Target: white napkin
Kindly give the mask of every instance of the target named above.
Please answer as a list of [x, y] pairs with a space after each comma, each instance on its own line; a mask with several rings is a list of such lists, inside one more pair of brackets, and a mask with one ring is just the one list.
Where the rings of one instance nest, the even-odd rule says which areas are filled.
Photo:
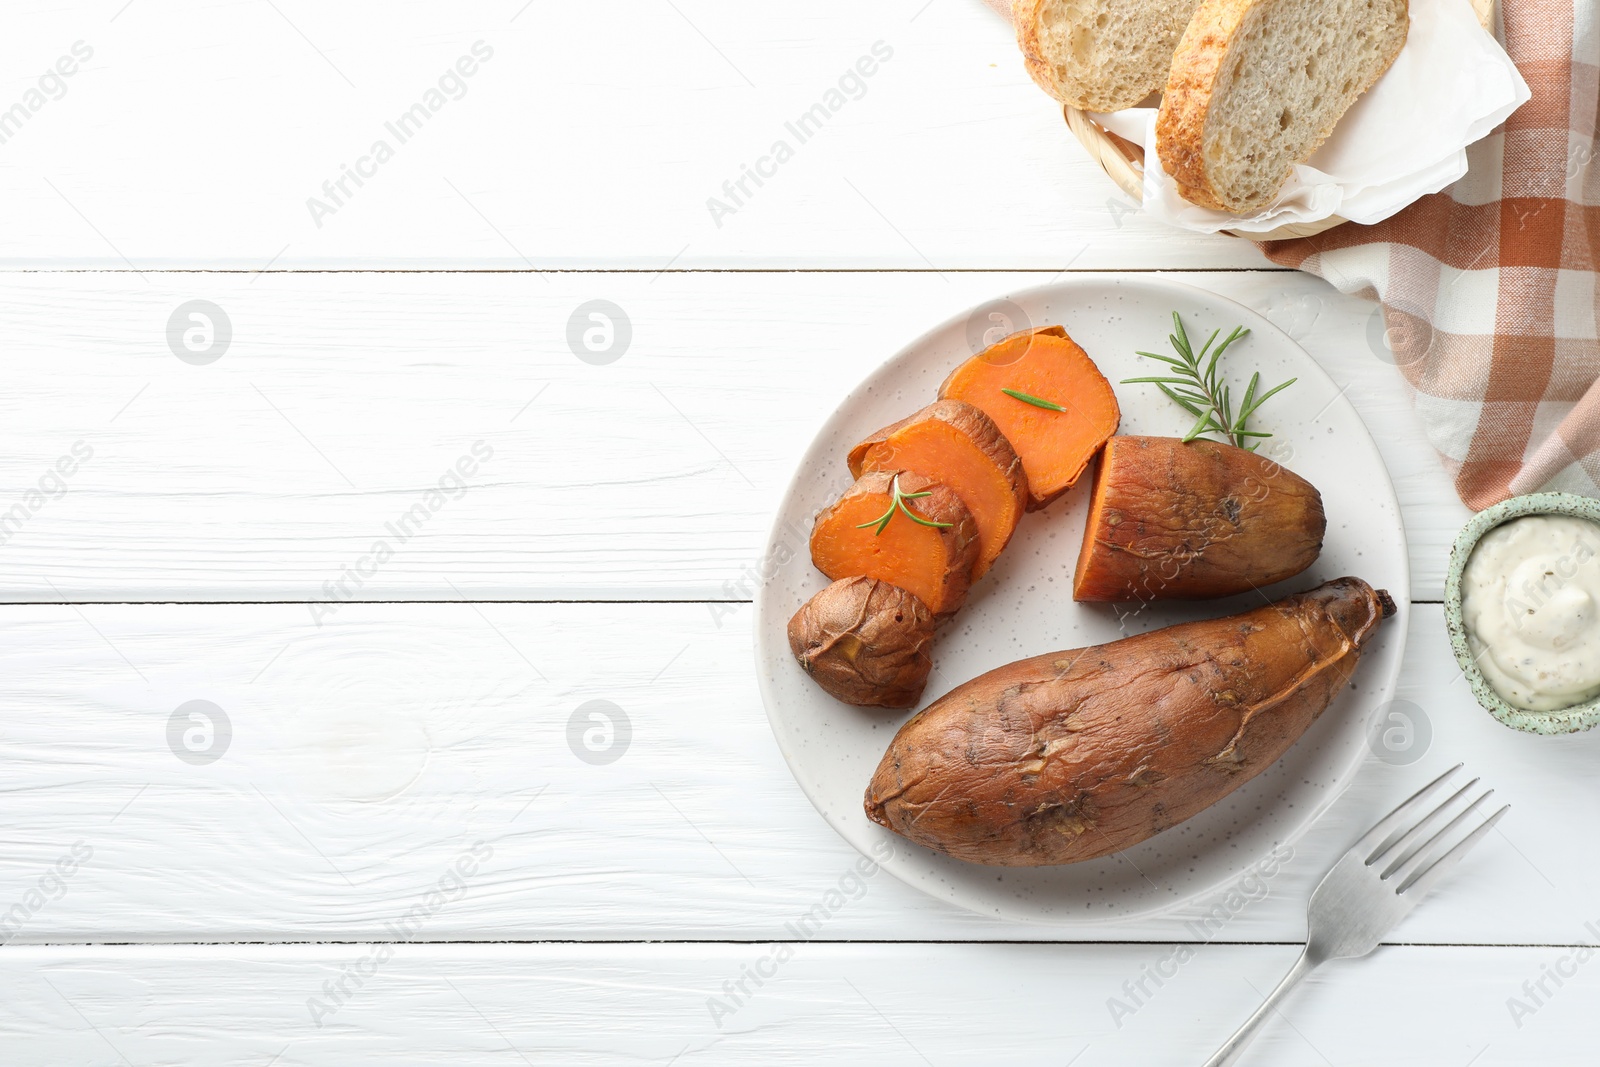
[[1142, 211], [1171, 224], [1198, 232], [1265, 232], [1285, 224], [1314, 222], [1336, 215], [1364, 225], [1384, 220], [1426, 194], [1437, 192], [1466, 174], [1466, 147], [1489, 133], [1532, 95], [1504, 48], [1479, 23], [1469, 0], [1411, 0], [1408, 39], [1390, 69], [1354, 104], [1310, 162], [1297, 166], [1276, 204], [1249, 218], [1195, 206], [1182, 199], [1160, 163], [1155, 144], [1155, 108], [1137, 108], [1092, 117], [1112, 132], [1145, 146]]

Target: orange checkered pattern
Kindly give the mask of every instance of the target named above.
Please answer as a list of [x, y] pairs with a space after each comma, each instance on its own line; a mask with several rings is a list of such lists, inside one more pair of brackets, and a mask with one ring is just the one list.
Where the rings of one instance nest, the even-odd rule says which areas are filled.
[[[1532, 98], [1493, 133], [1468, 149], [1469, 171], [1461, 180], [1377, 225], [1343, 224], [1313, 237], [1260, 244], [1270, 260], [1324, 277], [1340, 290], [1380, 300], [1386, 327], [1382, 347], [1409, 383], [1417, 408], [1462, 500], [1477, 510], [1518, 494], [1549, 488], [1600, 496], [1600, 167], [1594, 164], [1600, 149], [1600, 29], [1594, 0], [1514, 0], [1497, 15], [1499, 37], [1532, 91]], [[984, 0], [1008, 17], [1010, 0]]]
[[1269, 259], [1322, 276], [1343, 291], [1375, 297], [1383, 303], [1388, 348], [1410, 387], [1432, 443], [1445, 462], [1463, 502], [1478, 510], [1513, 495], [1544, 489], [1600, 494], [1600, 217], [1600, 167], [1595, 166], [1600, 75], [1600, 36], [1594, 5], [1586, 0], [1514, 0], [1501, 11], [1501, 38], [1534, 95], [1497, 130], [1469, 149], [1470, 170], [1460, 181], [1374, 226], [1343, 225], [1310, 238], [1262, 243]]

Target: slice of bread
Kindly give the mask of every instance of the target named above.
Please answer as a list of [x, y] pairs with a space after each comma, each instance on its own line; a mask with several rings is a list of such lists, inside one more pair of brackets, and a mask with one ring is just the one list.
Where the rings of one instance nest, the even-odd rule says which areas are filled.
[[1326, 139], [1352, 103], [1387, 70], [1405, 43], [1409, 24], [1407, 0], [1202, 0], [1176, 49], [1156, 127], [1157, 152], [1184, 199], [1201, 206], [1241, 214], [1257, 211], [1273, 203], [1297, 163], [1305, 162]]
[[1082, 110], [1108, 112], [1134, 106], [1164, 85], [1174, 50], [1199, 0], [1013, 0], [1013, 19], [1029, 73], [1044, 90], [1064, 104]]

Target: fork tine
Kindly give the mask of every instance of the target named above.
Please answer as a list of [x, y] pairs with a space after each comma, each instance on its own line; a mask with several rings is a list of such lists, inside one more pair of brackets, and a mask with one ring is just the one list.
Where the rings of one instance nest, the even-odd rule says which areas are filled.
[[[1401, 850], [1419, 838], [1423, 831], [1448, 810], [1452, 804], [1482, 779], [1475, 777], [1402, 833], [1397, 832], [1365, 862], [1370, 866], [1394, 851]], [[1418, 848], [1407, 849], [1381, 876], [1387, 878], [1391, 872], [1417, 853]]]
[[[1420, 867], [1423, 860], [1431, 858], [1434, 846], [1443, 840], [1469, 816], [1475, 813], [1479, 806], [1493, 794], [1493, 789], [1489, 789], [1470, 803], [1465, 809], [1441, 829], [1425, 841], [1412, 847], [1392, 862], [1381, 874], [1380, 880], [1387, 880], [1397, 872], [1408, 874]], [[1445, 806], [1441, 805], [1439, 811], [1443, 811]]]
[[[1430, 795], [1448, 778], [1461, 768], [1462, 764], [1458, 763], [1419, 790], [1380, 820], [1352, 846], [1350, 852], [1360, 852], [1370, 849], [1375, 842], [1384, 841], [1385, 849], [1390, 843], [1384, 837], [1406, 816], [1416, 809], [1419, 804]], [[1374, 852], [1363, 862], [1370, 862], [1378, 853]]]
[[1510, 808], [1505, 804], [1472, 833], [1428, 867], [1409, 876], [1397, 889], [1397, 894], [1403, 895], [1415, 892], [1419, 900], [1434, 887], [1499, 820]]

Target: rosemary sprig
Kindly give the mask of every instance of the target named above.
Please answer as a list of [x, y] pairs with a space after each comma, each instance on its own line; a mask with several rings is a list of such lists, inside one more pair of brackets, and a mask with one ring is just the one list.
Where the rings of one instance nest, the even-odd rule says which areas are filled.
[[1238, 447], [1255, 452], [1260, 439], [1269, 438], [1272, 434], [1248, 429], [1248, 420], [1267, 400], [1296, 381], [1292, 378], [1258, 395], [1260, 372], [1252, 374], [1236, 416], [1230, 387], [1221, 381], [1217, 368], [1221, 356], [1234, 342], [1249, 334], [1249, 329], [1237, 327], [1219, 344], [1212, 348], [1221, 330], [1213, 331], [1198, 354], [1194, 352], [1180, 316], [1173, 312], [1174, 333], [1168, 337], [1178, 358], [1142, 351], [1136, 354], [1158, 360], [1173, 368], [1169, 375], [1127, 379], [1121, 384], [1152, 383], [1197, 419], [1183, 439], [1187, 443], [1206, 433], [1221, 434]]
[[1066, 408], [1051, 401], [1017, 390], [1002, 387], [1001, 392], [1025, 403], [1048, 410], [1059, 412], [1066, 412]]
[[906, 505], [906, 501], [924, 498], [932, 495], [931, 490], [914, 493], [903, 493], [899, 488], [898, 473], [892, 476], [890, 488], [891, 502], [885, 513], [878, 518], [859, 524], [855, 528], [877, 527], [874, 532], [875, 536], [880, 535], [894, 516], [897, 510], [913, 521], [924, 526], [938, 528], [950, 527], [952, 523], [936, 522], [920, 517]]

